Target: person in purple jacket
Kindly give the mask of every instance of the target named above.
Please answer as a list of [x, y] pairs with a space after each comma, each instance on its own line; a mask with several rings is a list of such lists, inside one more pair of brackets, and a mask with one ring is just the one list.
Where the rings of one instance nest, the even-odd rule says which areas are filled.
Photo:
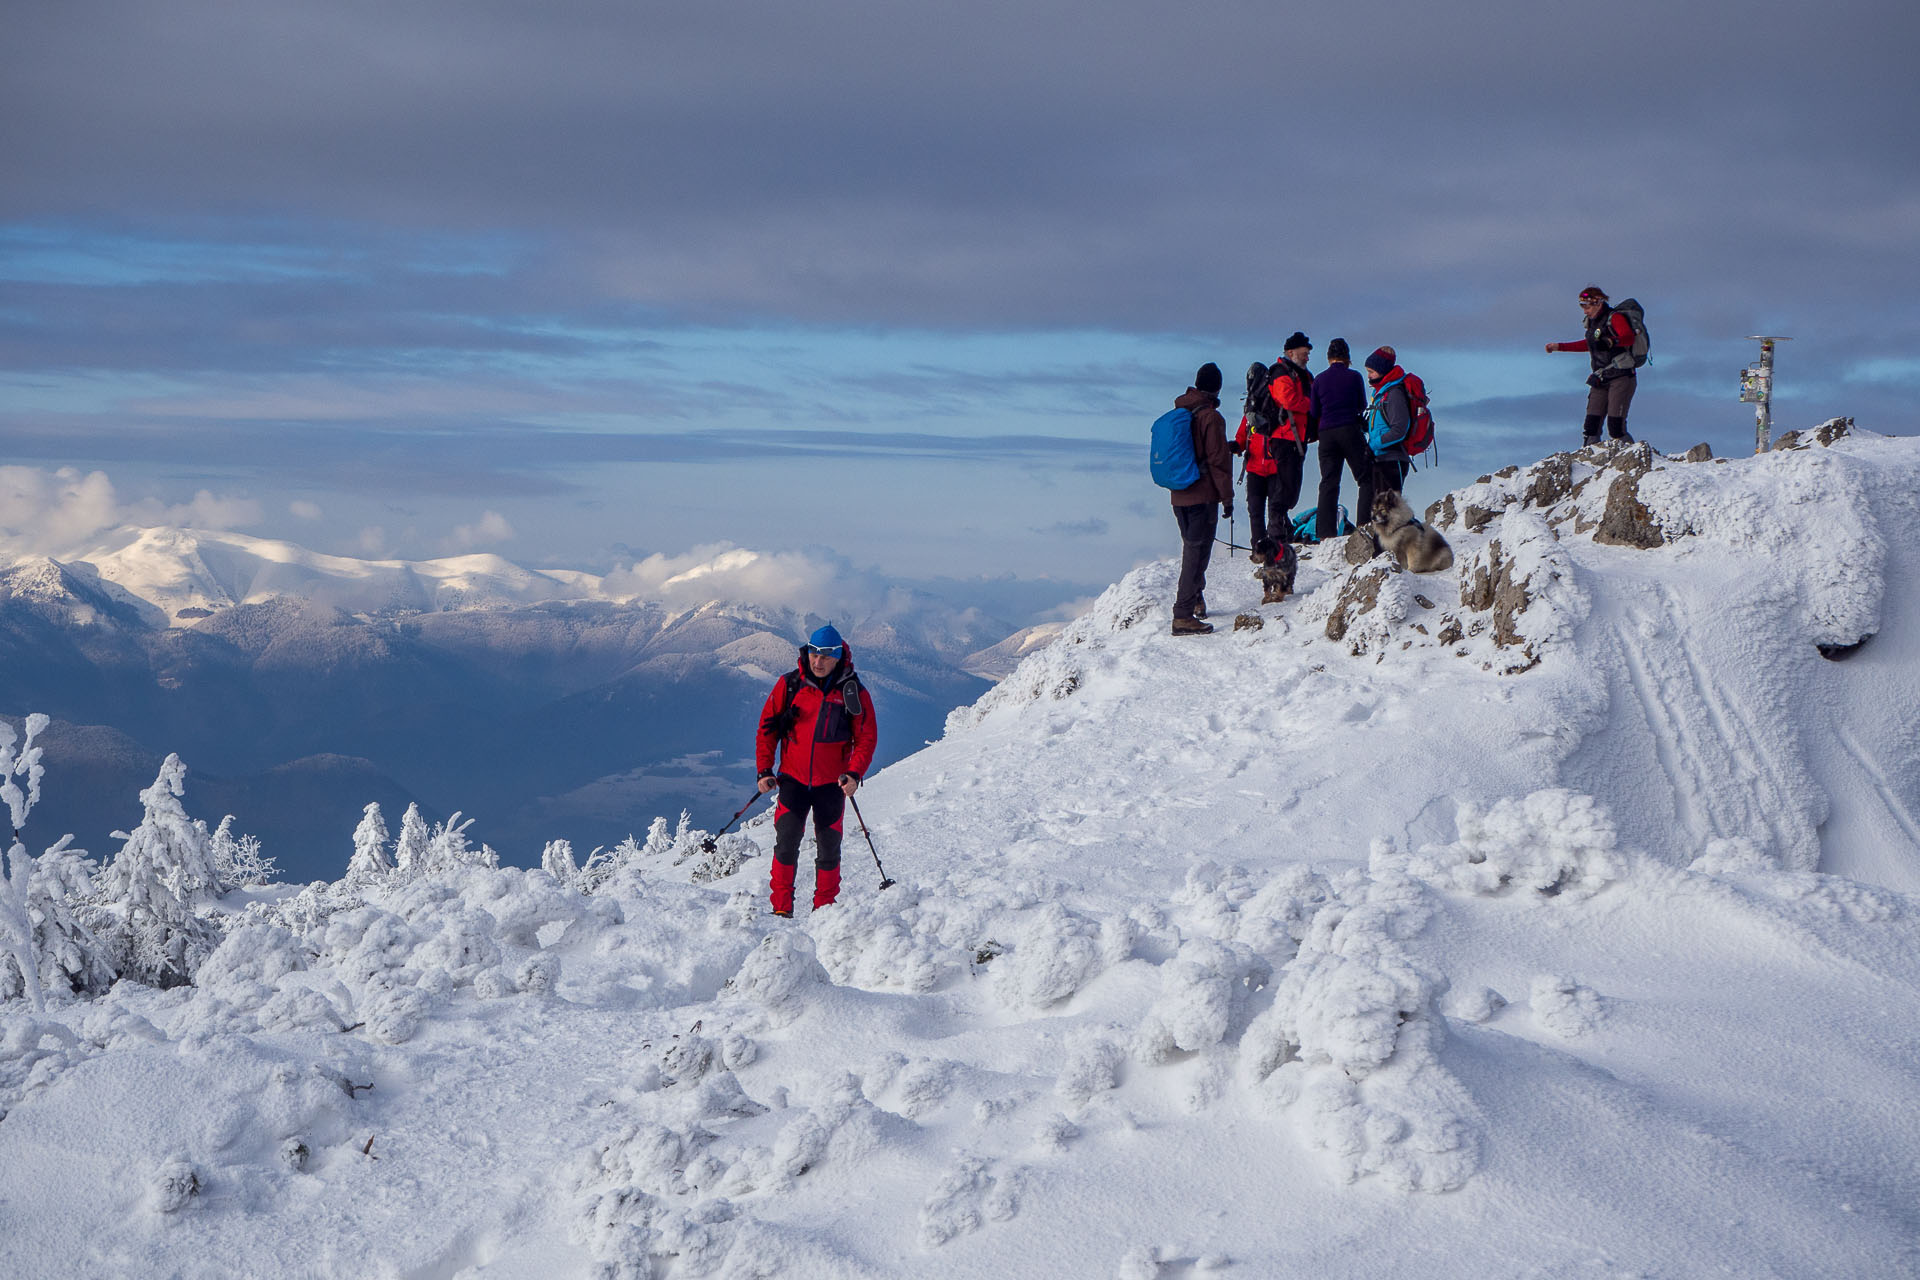
[[1361, 375], [1351, 368], [1350, 347], [1344, 338], [1334, 338], [1327, 347], [1328, 368], [1314, 378], [1310, 402], [1319, 427], [1318, 455], [1320, 471], [1315, 533], [1317, 541], [1326, 541], [1338, 534], [1338, 499], [1343, 465], [1352, 471], [1358, 487], [1356, 512], [1370, 513], [1374, 494], [1374, 458], [1366, 438], [1367, 389]]

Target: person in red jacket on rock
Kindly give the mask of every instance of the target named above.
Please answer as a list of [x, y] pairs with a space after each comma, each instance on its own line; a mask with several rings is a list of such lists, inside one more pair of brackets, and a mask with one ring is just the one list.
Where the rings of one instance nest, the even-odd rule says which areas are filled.
[[1635, 340], [1633, 324], [1626, 316], [1610, 308], [1608, 295], [1594, 285], [1581, 291], [1578, 302], [1585, 319], [1585, 335], [1578, 341], [1545, 343], [1545, 352], [1589, 352], [1593, 369], [1588, 379], [1590, 390], [1583, 425], [1582, 446], [1598, 444], [1603, 417], [1611, 439], [1630, 445], [1635, 441], [1626, 428], [1626, 418], [1638, 382], [1632, 356]]
[[[809, 811], [813, 815], [816, 843], [814, 909], [836, 902], [840, 881], [840, 857], [845, 806], [873, 761], [877, 738], [873, 704], [854, 672], [850, 650], [835, 628], [829, 625], [818, 628], [801, 648], [797, 668], [776, 682], [763, 707], [755, 750], [761, 794], [778, 787], [770, 894], [771, 909], [776, 916], [792, 917], [798, 852]], [[778, 747], [779, 771], [773, 769]]]

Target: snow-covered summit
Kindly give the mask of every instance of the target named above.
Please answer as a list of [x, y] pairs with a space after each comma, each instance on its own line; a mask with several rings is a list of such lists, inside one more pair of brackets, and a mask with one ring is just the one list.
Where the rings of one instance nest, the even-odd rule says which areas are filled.
[[624, 598], [604, 590], [600, 576], [577, 571], [527, 569], [494, 554], [476, 553], [423, 561], [357, 559], [320, 553], [284, 541], [259, 538], [234, 532], [162, 527], [118, 530], [71, 558], [89, 564], [100, 577], [160, 609], [178, 626], [213, 611], [280, 596], [293, 596], [359, 614], [530, 604], [554, 600], [611, 600]]
[[1920, 1265], [1920, 1087], [1920, 770], [1911, 729], [1920, 669], [1920, 442], [1830, 431], [1805, 447], [1723, 462], [1598, 449], [1488, 476], [1435, 505], [1458, 568], [1425, 576], [1316, 547], [1290, 601], [1266, 606], [1243, 562], [1216, 557], [1207, 589], [1217, 635], [1168, 635], [1174, 566], [1140, 568], [950, 725], [943, 740], [875, 775], [858, 797], [892, 890], [852, 831], [842, 901], [794, 922], [764, 915], [765, 819], [712, 848], [684, 827], [581, 865], [556, 846], [539, 872], [473, 865], [317, 888], [253, 907], [185, 987], [0, 1015], [0, 1175], [12, 1256], [29, 1276], [101, 1269], [163, 1273], [215, 1255], [244, 1272], [658, 1276], [1885, 1275]]

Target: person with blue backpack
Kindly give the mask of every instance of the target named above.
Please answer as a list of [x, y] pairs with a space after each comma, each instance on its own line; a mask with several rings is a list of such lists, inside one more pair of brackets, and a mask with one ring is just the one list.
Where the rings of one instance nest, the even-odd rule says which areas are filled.
[[[1371, 353], [1365, 364], [1367, 379], [1374, 393], [1367, 410], [1367, 444], [1373, 456], [1373, 490], [1399, 492], [1412, 462], [1405, 444], [1413, 421], [1413, 409], [1403, 370], [1397, 365], [1394, 348], [1382, 346]], [[1371, 520], [1371, 504], [1369, 500], [1361, 510], [1366, 519]]]
[[1209, 634], [1214, 628], [1205, 621], [1204, 585], [1222, 506], [1231, 519], [1233, 499], [1231, 459], [1223, 416], [1219, 411], [1222, 372], [1211, 361], [1198, 369], [1193, 383], [1153, 425], [1151, 437], [1151, 470], [1156, 483], [1171, 491], [1171, 503], [1182, 540], [1181, 570], [1173, 612], [1173, 635]]

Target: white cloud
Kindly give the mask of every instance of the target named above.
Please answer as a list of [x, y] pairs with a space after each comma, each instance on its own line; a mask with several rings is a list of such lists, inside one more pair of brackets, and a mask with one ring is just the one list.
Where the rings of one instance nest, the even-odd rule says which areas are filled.
[[382, 526], [366, 526], [360, 530], [357, 540], [357, 547], [363, 555], [374, 557], [384, 556], [386, 546], [386, 532]]
[[210, 529], [226, 529], [256, 524], [263, 518], [260, 504], [252, 499], [218, 496], [202, 489], [186, 504], [168, 505], [152, 497], [122, 504], [109, 477], [99, 470], [84, 474], [72, 467], [46, 471], [31, 467], [0, 466], [0, 551], [16, 554], [70, 555], [76, 553], [103, 532], [121, 526], [148, 527], [166, 525]]
[[886, 585], [872, 575], [855, 570], [848, 561], [826, 552], [795, 550], [761, 553], [722, 542], [696, 547], [680, 555], [655, 554], [607, 576], [604, 585], [610, 592], [687, 608], [715, 600], [749, 601], [764, 607], [789, 609], [843, 619], [870, 614], [885, 603]]
[[477, 523], [457, 526], [444, 546], [448, 551], [456, 553], [511, 540], [516, 536], [511, 524], [496, 511], [486, 510]]
[[323, 517], [322, 508], [316, 503], [306, 500], [295, 500], [290, 503], [288, 508], [291, 514], [298, 518], [305, 520], [317, 520]]

